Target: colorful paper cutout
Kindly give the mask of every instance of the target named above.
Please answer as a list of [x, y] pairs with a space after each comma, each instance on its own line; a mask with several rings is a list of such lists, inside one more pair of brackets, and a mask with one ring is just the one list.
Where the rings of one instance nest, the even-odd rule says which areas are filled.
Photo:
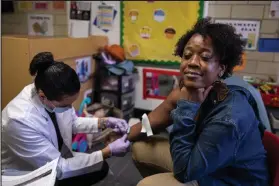
[[129, 54], [131, 57], [135, 57], [139, 55], [140, 54], [140, 50], [138, 45], [136, 44], [132, 44], [129, 48]]
[[58, 10], [64, 10], [65, 8], [65, 1], [54, 1], [52, 2], [53, 4], [53, 9]]
[[165, 20], [165, 13], [162, 9], [158, 9], [154, 11], [154, 20], [158, 22], [161, 22]]
[[49, 2], [47, 1], [34, 1], [34, 9], [37, 10], [48, 10], [48, 8]]
[[138, 18], [139, 13], [138, 12], [137, 10], [133, 9], [134, 10], [130, 10], [129, 15], [132, 23], [135, 23]]
[[166, 37], [166, 38], [171, 39], [173, 39], [175, 34], [176, 34], [176, 32], [174, 28], [170, 27], [166, 28], [164, 32]]
[[30, 1], [19, 1], [17, 2], [18, 4], [18, 10], [21, 11], [27, 11], [32, 10], [33, 6], [33, 3]]
[[141, 28], [140, 32], [140, 36], [144, 39], [149, 39], [151, 36], [152, 29], [150, 27], [146, 26], [145, 26]]

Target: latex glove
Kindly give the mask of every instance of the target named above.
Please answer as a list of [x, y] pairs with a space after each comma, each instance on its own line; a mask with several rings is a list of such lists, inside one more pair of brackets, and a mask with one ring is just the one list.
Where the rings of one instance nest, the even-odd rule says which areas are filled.
[[129, 140], [127, 140], [127, 134], [124, 134], [126, 135], [122, 135], [124, 136], [120, 138], [113, 142], [108, 145], [110, 149], [112, 157], [113, 156], [122, 157], [128, 152], [130, 144]]
[[108, 128], [112, 128], [114, 132], [119, 133], [126, 134], [128, 129], [128, 125], [129, 126], [127, 122], [125, 120], [117, 118], [112, 117], [108, 117], [106, 121], [106, 127]]

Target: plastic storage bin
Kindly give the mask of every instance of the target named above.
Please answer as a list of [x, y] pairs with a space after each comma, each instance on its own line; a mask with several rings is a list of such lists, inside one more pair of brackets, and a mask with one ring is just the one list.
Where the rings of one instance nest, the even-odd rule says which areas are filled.
[[121, 105], [121, 109], [124, 110], [130, 109], [130, 108], [134, 106], [135, 103], [134, 92], [129, 92], [131, 93], [124, 94], [121, 99], [122, 100]]
[[101, 88], [102, 90], [115, 91], [121, 90], [121, 93], [125, 93], [130, 91], [134, 89], [135, 85], [134, 81], [135, 77], [135, 75], [133, 74], [128, 76], [123, 76], [119, 77], [117, 76], [111, 76], [103, 78], [101, 82]]
[[104, 104], [114, 106], [122, 110], [123, 111], [129, 109], [134, 106], [135, 101], [134, 94], [134, 90], [133, 92], [127, 93], [120, 96], [118, 93], [108, 92], [101, 92], [100, 97], [101, 103]]
[[123, 119], [127, 121], [127, 123], [130, 119], [131, 118], [134, 116], [134, 108], [132, 108], [124, 112], [123, 113]]

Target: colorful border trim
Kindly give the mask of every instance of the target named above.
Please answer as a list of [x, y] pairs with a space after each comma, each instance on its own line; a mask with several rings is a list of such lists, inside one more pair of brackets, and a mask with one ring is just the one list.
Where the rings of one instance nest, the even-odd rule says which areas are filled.
[[[179, 67], [180, 63], [179, 61], [166, 61], [160, 60], [162, 61], [152, 60], [131, 60], [138, 65], [151, 65], [149, 64], [157, 65], [172, 66]], [[120, 44], [123, 48], [124, 38], [124, 6], [124, 1], [121, 1], [120, 4]], [[198, 17], [199, 19], [203, 18], [204, 10], [204, 0], [200, 0], [199, 3], [199, 8], [198, 13], [199, 17]]]

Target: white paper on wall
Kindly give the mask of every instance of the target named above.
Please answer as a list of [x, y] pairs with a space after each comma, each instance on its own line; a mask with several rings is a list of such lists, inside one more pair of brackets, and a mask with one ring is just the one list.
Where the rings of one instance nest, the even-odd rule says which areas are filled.
[[76, 59], [76, 72], [78, 75], [80, 82], [86, 82], [89, 78], [91, 74], [91, 64], [92, 62], [91, 57], [84, 57], [82, 58]]
[[89, 21], [79, 20], [69, 20], [70, 29], [69, 33], [69, 37], [78, 38], [87, 38], [89, 35], [90, 23]]
[[279, 1], [271, 1], [271, 4], [269, 13], [269, 17], [272, 18], [279, 18]]
[[98, 12], [96, 20], [96, 26], [99, 28], [103, 30], [107, 30], [109, 31], [113, 29], [114, 13], [114, 6], [110, 5], [99, 5], [98, 8]]
[[53, 17], [52, 15], [42, 14], [29, 14], [28, 17], [28, 35], [46, 36], [53, 36]]
[[[120, 20], [121, 16], [119, 15], [121, 14], [120, 7], [121, 2], [119, 1], [92, 1], [91, 6], [91, 18], [90, 31], [90, 35], [98, 35], [107, 36], [109, 40], [109, 45], [114, 44], [120, 44]], [[114, 13], [112, 29], [111, 30], [101, 29], [97, 26], [97, 19], [98, 15], [99, 5], [103, 5], [104, 4], [109, 5], [114, 7]]]
[[246, 41], [246, 45], [245, 49], [248, 50], [256, 50], [257, 48], [258, 41], [259, 37], [260, 25], [260, 21], [241, 20], [219, 20], [218, 19], [214, 21], [217, 23], [221, 23], [228, 24], [232, 26], [236, 29], [237, 33], [240, 34], [243, 40]]

